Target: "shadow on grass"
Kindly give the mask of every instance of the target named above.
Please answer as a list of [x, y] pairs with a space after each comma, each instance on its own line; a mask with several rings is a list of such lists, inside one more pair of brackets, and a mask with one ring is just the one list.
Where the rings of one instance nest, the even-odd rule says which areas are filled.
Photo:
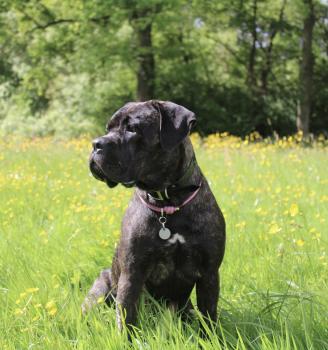
[[[263, 292], [256, 291], [245, 295], [238, 300], [229, 301], [221, 296], [219, 304], [219, 318], [216, 324], [208, 323], [196, 309], [187, 322], [183, 322], [177, 312], [173, 312], [162, 303], [155, 300], [147, 293], [143, 294], [139, 305], [137, 326], [133, 333], [132, 348], [145, 349], [164, 349], [168, 348], [181, 349], [301, 349], [328, 349], [327, 330], [324, 326], [324, 320], [327, 316], [324, 305], [320, 304], [319, 299], [316, 295], [306, 293], [289, 291], [285, 293]], [[115, 323], [115, 313], [114, 306], [101, 308], [94, 312], [88, 321], [89, 340], [99, 334], [99, 327], [112, 335], [108, 336], [109, 342], [131, 347], [126, 340], [126, 335], [118, 335]]]
[[[166, 333], [167, 337], [176, 342], [177, 338], [185, 344], [190, 342], [203, 348], [226, 349], [328, 349], [327, 330], [324, 326], [324, 319], [328, 316], [324, 313], [325, 308], [314, 294], [298, 292], [275, 293], [266, 291], [267, 292], [251, 292], [237, 302], [230, 302], [224, 298], [220, 297], [220, 305], [219, 318], [216, 324], [206, 322], [199, 312], [195, 310], [194, 317], [185, 323], [175, 314], [164, 308], [162, 304], [157, 302], [148, 296], [143, 297], [139, 312], [140, 316], [138, 325], [145, 334], [152, 333], [153, 337], [159, 332]], [[202, 336], [202, 330], [205, 331], [206, 337]], [[162, 331], [157, 329], [162, 326]]]

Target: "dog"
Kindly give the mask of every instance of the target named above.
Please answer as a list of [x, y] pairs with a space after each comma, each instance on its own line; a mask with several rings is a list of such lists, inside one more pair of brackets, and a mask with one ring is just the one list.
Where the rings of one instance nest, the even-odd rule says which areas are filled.
[[225, 248], [225, 221], [208, 184], [197, 163], [190, 139], [189, 134], [196, 121], [195, 114], [186, 108], [172, 102], [151, 100], [144, 102], [134, 102], [128, 103], [118, 110], [108, 122], [105, 135], [95, 139], [90, 157], [90, 169], [95, 178], [104, 182], [111, 188], [120, 183], [127, 187], [136, 186], [135, 191], [123, 218], [120, 240], [115, 252], [111, 268], [101, 272], [82, 304], [82, 312], [86, 313], [97, 301], [100, 297], [104, 297], [108, 305], [115, 301], [117, 325], [120, 330], [125, 326], [131, 329], [136, 324], [138, 299], [144, 287], [154, 298], [163, 301], [184, 315], [194, 308], [189, 296], [196, 285], [197, 306], [207, 322], [216, 321], [219, 292], [219, 268], [223, 259]]

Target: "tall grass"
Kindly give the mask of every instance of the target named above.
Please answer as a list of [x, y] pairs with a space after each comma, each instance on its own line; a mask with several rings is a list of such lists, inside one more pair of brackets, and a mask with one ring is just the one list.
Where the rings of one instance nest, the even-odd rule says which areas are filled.
[[[218, 323], [206, 328], [207, 337], [199, 336], [199, 323], [204, 322], [198, 313], [189, 323], [182, 323], [178, 316], [144, 294], [139, 309], [138, 326], [131, 348], [143, 349], [328, 349], [328, 148], [320, 144], [305, 149], [291, 139], [272, 145], [262, 142], [250, 143], [229, 137], [212, 136], [203, 141], [193, 136], [197, 158], [225, 215], [227, 226], [227, 245], [226, 254], [221, 270], [221, 293]], [[90, 176], [87, 164], [90, 140], [82, 139], [61, 143], [50, 138], [30, 140], [11, 139], [1, 142], [0, 165], [0, 189], [1, 193], [0, 232], [0, 349], [122, 349], [129, 346], [125, 334], [118, 333], [115, 324], [115, 311], [101, 304], [85, 318], [81, 316], [80, 305], [88, 289], [101, 269], [110, 265], [114, 248], [119, 236], [121, 218], [132, 191], [120, 187], [110, 190]]]

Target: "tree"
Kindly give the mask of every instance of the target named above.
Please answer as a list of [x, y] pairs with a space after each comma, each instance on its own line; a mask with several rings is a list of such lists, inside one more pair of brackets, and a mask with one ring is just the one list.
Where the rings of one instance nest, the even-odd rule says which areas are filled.
[[155, 62], [152, 41], [152, 24], [153, 10], [150, 8], [145, 8], [141, 9], [135, 9], [132, 14], [130, 22], [136, 34], [137, 50], [137, 61], [138, 65], [137, 74], [137, 90], [136, 94], [139, 101], [144, 101], [152, 99], [155, 97]]
[[[91, 1], [12, 0], [0, 4], [0, 132], [22, 132], [30, 135], [67, 132], [75, 135], [104, 125], [105, 120], [117, 109], [129, 101], [155, 98], [171, 100], [186, 106], [198, 115], [197, 129], [201, 134], [223, 131], [243, 136], [255, 130], [265, 136], [274, 134], [285, 135], [296, 132], [297, 105], [299, 105], [298, 125], [310, 124], [312, 133], [324, 132], [328, 125], [326, 102], [328, 98], [326, 86], [328, 51], [327, 23], [328, 19], [328, 6], [320, 0], [225, 0], [215, 1], [193, 0], [125, 0]], [[300, 40], [305, 44], [300, 51]]]
[[302, 132], [304, 138], [307, 138], [309, 134], [310, 117], [313, 97], [313, 82], [314, 58], [312, 48], [313, 36], [313, 32], [316, 20], [314, 5], [313, 0], [304, 0], [305, 10], [305, 16], [303, 22], [302, 39], [302, 48], [301, 59], [299, 69], [299, 100], [300, 98], [299, 107], [299, 111], [297, 117], [297, 129]]

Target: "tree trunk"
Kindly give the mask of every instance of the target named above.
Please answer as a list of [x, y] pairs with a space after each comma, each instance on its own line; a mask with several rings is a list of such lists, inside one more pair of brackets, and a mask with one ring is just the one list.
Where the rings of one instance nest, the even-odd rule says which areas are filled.
[[261, 95], [266, 96], [268, 92], [268, 85], [269, 75], [271, 74], [273, 62], [272, 58], [273, 52], [274, 41], [279, 31], [281, 31], [284, 17], [284, 13], [287, 1], [288, 0], [283, 0], [282, 3], [280, 10], [278, 21], [272, 23], [272, 30], [270, 31], [269, 40], [269, 44], [266, 50], [265, 51], [265, 55], [264, 64], [261, 73]]
[[299, 72], [299, 111], [297, 117], [297, 129], [303, 133], [303, 137], [307, 138], [309, 134], [309, 127], [312, 101], [313, 79], [313, 75], [314, 59], [312, 49], [313, 30], [315, 24], [315, 20], [314, 8], [312, 0], [304, 0], [307, 7], [307, 12], [303, 23], [302, 44], [302, 54]]
[[155, 69], [155, 63], [152, 44], [152, 26], [151, 17], [149, 11], [144, 10], [139, 12], [136, 11], [133, 15], [132, 24], [134, 28], [137, 38], [137, 60], [138, 64], [137, 81], [137, 99], [140, 101], [145, 101], [154, 98], [154, 91]]
[[253, 11], [252, 26], [251, 30], [252, 40], [252, 44], [251, 49], [249, 55], [248, 67], [247, 78], [247, 83], [252, 91], [255, 90], [256, 84], [255, 68], [256, 58], [256, 54], [257, 32], [257, 0], [253, 0]]

